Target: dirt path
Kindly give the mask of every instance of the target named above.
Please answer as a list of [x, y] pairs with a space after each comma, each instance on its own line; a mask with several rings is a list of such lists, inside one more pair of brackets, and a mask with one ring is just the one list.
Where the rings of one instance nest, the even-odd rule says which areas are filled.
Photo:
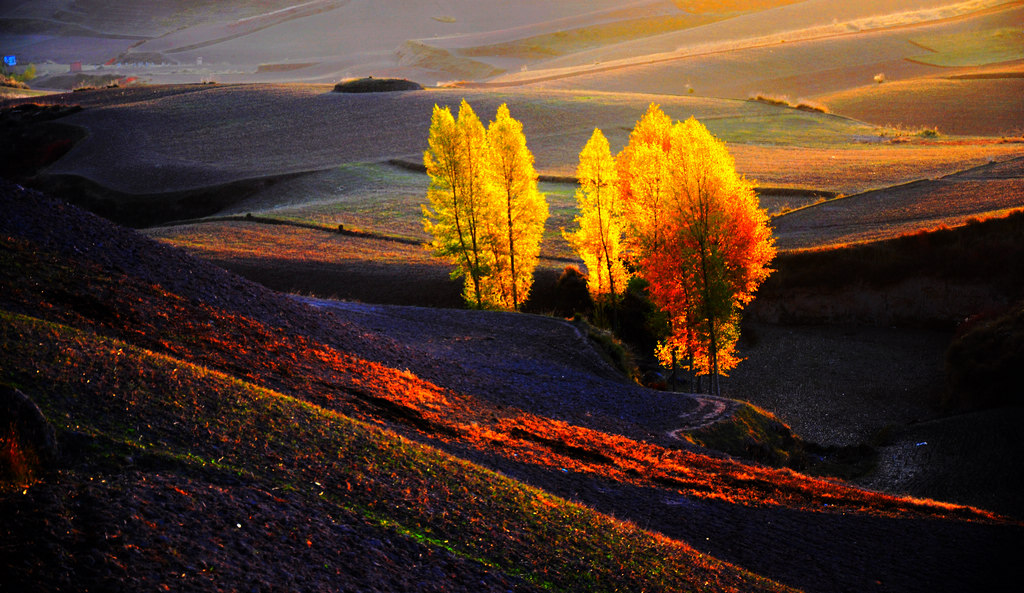
[[696, 430], [710, 425], [726, 417], [730, 416], [735, 408], [735, 401], [725, 398], [702, 394], [688, 394], [697, 404], [694, 409], [681, 413], [679, 417], [683, 423], [680, 427], [667, 432], [670, 437], [680, 440], [684, 439], [680, 434], [687, 431]]

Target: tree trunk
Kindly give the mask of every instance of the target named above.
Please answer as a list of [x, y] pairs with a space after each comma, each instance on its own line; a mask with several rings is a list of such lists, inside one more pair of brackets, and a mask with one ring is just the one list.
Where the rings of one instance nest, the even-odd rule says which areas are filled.
[[507, 192], [507, 209], [508, 237], [510, 261], [511, 286], [512, 292], [513, 310], [518, 311], [519, 305], [517, 289], [517, 282], [513, 233], [512, 202], [511, 192]]

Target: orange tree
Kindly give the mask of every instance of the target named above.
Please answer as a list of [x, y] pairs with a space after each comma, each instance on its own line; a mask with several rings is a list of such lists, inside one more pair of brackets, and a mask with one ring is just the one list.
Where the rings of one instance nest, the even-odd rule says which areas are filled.
[[752, 300], [754, 293], [771, 271], [768, 265], [776, 253], [766, 212], [761, 209], [752, 185], [736, 173], [734, 162], [723, 144], [694, 118], [669, 126], [667, 117], [653, 104], [631, 133], [630, 142], [617, 159], [630, 256], [640, 274], [649, 282], [652, 299], [668, 314], [673, 331], [661, 350], [662, 355], [682, 354], [696, 373], [710, 375], [712, 392], [720, 393], [719, 377], [739, 362], [735, 352], [741, 309]]

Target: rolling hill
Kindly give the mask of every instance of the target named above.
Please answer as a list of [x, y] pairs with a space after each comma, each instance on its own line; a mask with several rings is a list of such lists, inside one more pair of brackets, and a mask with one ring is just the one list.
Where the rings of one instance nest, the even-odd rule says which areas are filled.
[[[561, 348], [580, 349], [562, 363], [603, 386], [521, 368], [512, 375], [546, 386], [545, 396], [591, 420], [565, 422], [532, 412], [527, 400], [502, 401], [499, 380], [471, 370], [472, 347], [441, 358], [374, 328], [372, 317], [316, 310], [46, 197], [4, 184], [3, 384], [31, 397], [55, 430], [60, 456], [39, 468], [28, 457], [19, 480], [31, 484], [4, 494], [6, 557], [17, 583], [50, 589], [159, 586], [172, 577], [192, 588], [213, 588], [226, 581], [319, 588], [342, 579], [362, 587], [592, 590], [633, 589], [784, 590], [766, 577], [807, 590], [832, 590], [841, 583], [861, 587], [882, 579], [896, 590], [950, 590], [1004, 582], [1021, 528], [994, 514], [966, 507], [878, 494], [841, 484], [733, 461], [654, 436], [639, 415], [632, 424], [598, 411], [614, 377], [566, 325], [514, 315], [514, 320], [549, 337], [519, 344], [526, 360], [542, 360], [531, 349], [569, 339]], [[829, 558], [830, 571], [807, 571], [807, 554]], [[615, 409], [624, 410], [629, 384], [618, 382]], [[552, 394], [577, 393], [575, 405]], [[352, 562], [369, 554], [376, 568]], [[673, 402], [651, 391], [644, 400]], [[237, 572], [259, 558], [259, 570]], [[964, 546], [954, 550], [943, 544], [951, 538]]]
[[[1011, 591], [1024, 538], [1017, 431], [1024, 413], [1014, 397], [1017, 348], [1003, 348], [1020, 317], [1024, 173], [1021, 2], [997, 0], [640, 0], [404, 3], [361, 0], [173, 0], [168, 2], [17, 0], [0, 5], [0, 49], [40, 68], [35, 91], [4, 90], [0, 104], [0, 286], [0, 591], [216, 590], [407, 591]], [[648, 389], [622, 373], [622, 351], [588, 323], [555, 316], [558, 274], [579, 261], [561, 235], [577, 214], [575, 172], [579, 149], [598, 126], [617, 151], [651, 102], [675, 119], [697, 118], [727, 144], [740, 173], [754, 181], [780, 249], [773, 274], [746, 312], [739, 349], [745, 361], [723, 381], [725, 397]], [[485, 122], [503, 102], [522, 123], [550, 208], [528, 314], [465, 310], [448, 267], [423, 249], [422, 205], [429, 180], [421, 163], [431, 110], [467, 99]], [[331, 93], [339, 78], [411, 78], [410, 92]]]

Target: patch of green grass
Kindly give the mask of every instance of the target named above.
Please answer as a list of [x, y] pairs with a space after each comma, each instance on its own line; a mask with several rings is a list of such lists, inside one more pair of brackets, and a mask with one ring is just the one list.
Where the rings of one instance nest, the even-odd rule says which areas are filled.
[[[711, 133], [728, 143], [764, 144], [769, 145], [815, 147], [851, 146], [850, 137], [871, 135], [875, 129], [873, 126], [823, 113], [792, 109], [781, 110], [766, 105], [763, 109], [772, 109], [768, 113], [710, 119], [703, 121]], [[751, 101], [752, 106], [760, 103]]]
[[977, 32], [938, 34], [913, 39], [914, 43], [933, 52], [913, 56], [914, 61], [941, 67], [957, 67], [982, 66], [995, 63], [1024, 59], [1024, 31], [1019, 27], [1006, 27]]
[[788, 466], [793, 456], [799, 453], [800, 445], [790, 429], [769, 413], [744, 402], [735, 411], [729, 419], [695, 430], [680, 434], [692, 443], [708, 448], [724, 452], [734, 456], [759, 462], [778, 467]]

